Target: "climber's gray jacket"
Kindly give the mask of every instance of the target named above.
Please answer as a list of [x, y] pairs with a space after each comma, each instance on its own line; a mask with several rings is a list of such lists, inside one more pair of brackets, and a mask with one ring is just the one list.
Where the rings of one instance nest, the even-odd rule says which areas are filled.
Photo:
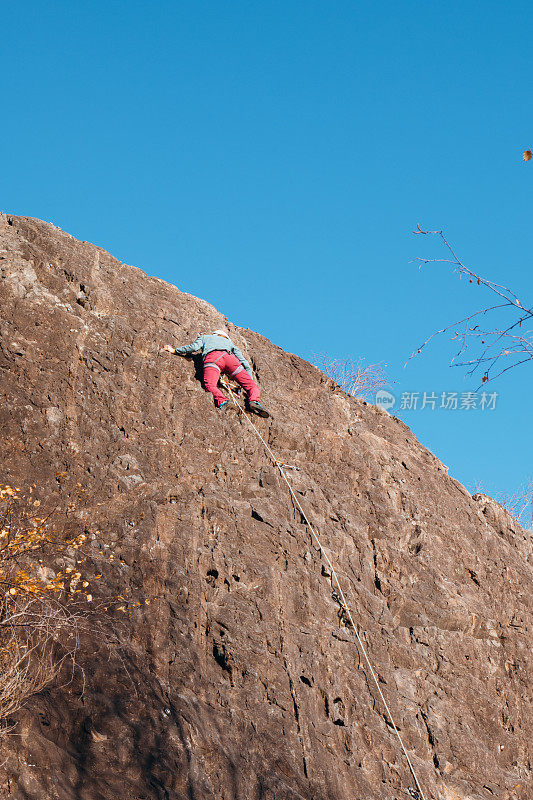
[[243, 355], [239, 348], [233, 344], [229, 338], [215, 334], [200, 334], [193, 343], [175, 349], [175, 353], [179, 355], [185, 355], [201, 351], [203, 359], [209, 353], [213, 351], [224, 351], [232, 353], [237, 357], [249, 375], [253, 377], [250, 365]]

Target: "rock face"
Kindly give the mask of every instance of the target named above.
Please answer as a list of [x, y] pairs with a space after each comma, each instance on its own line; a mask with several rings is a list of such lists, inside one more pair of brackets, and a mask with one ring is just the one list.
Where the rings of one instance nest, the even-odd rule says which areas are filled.
[[[88, 532], [87, 569], [101, 575], [94, 597], [109, 607], [103, 623], [119, 631], [125, 647], [114, 653], [90, 632], [78, 657], [85, 675], [33, 697], [16, 719], [17, 727], [2, 743], [0, 797], [21, 800], [201, 799], [264, 800], [402, 800], [415, 785], [315, 546], [278, 473], [245, 419], [236, 412], [219, 416], [201, 385], [195, 362], [160, 352], [162, 344], [191, 342], [198, 332], [225, 326], [251, 361], [274, 419], [255, 421], [279, 459], [300, 469], [289, 471], [296, 492], [338, 570], [358, 626], [428, 800], [523, 799], [531, 795], [531, 719], [526, 675], [531, 664], [531, 585], [527, 534], [496, 504], [483, 496], [474, 499], [400, 421], [335, 389], [320, 371], [251, 331], [234, 327], [213, 307], [41, 221], [2, 215], [0, 219], [1, 328], [0, 332], [2, 483], [34, 484], [44, 507], [53, 503], [63, 480], [63, 497], [85, 491], [68, 518]], [[118, 592], [134, 607], [128, 614], [116, 609]]]

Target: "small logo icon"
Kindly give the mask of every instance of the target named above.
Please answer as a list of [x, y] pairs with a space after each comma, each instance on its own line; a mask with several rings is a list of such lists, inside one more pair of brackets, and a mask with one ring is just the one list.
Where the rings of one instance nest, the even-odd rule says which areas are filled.
[[395, 396], [391, 393], [385, 390], [379, 390], [376, 394], [375, 404], [388, 411], [390, 409], [394, 406], [396, 400]]

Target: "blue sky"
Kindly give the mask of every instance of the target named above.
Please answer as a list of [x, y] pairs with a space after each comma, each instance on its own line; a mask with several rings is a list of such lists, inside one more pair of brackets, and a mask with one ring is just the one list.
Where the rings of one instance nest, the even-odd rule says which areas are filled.
[[[526, 2], [322, 2], [217, 0], [186, 2], [29, 2], [2, 8], [2, 210], [49, 220], [78, 237], [101, 245], [116, 256], [211, 302], [236, 323], [259, 331], [284, 348], [309, 359], [318, 352], [387, 363], [394, 393], [472, 391], [479, 385], [448, 365], [454, 349], [443, 339], [403, 369], [408, 355], [433, 331], [485, 302], [481, 291], [435, 265], [418, 270], [413, 258], [442, 254], [438, 241], [411, 235], [415, 225], [444, 229], [465, 262], [488, 278], [511, 286], [524, 301], [533, 304], [532, 241], [533, 162], [522, 163], [521, 151], [533, 145], [532, 62], [533, 16]], [[472, 489], [478, 481], [490, 492], [512, 491], [533, 473], [530, 457], [533, 367], [523, 366], [489, 387], [499, 393], [495, 411], [399, 411], [420, 439], [450, 467], [450, 472]]]

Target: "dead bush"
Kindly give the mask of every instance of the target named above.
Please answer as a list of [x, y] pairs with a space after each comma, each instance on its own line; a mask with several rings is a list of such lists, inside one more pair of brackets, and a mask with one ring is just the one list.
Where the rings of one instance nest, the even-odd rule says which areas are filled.
[[385, 372], [385, 364], [381, 363], [375, 364], [366, 364], [363, 357], [355, 358], [337, 359], [325, 354], [314, 355], [313, 363], [338, 386], [349, 395], [372, 402], [377, 391], [384, 388], [390, 384]]
[[48, 565], [67, 550], [77, 553], [83, 545], [86, 537], [83, 533], [73, 538], [62, 538], [52, 525], [53, 513], [39, 514], [40, 501], [34, 499], [31, 490], [28, 496], [24, 496], [20, 489], [2, 485], [0, 489], [0, 737], [9, 726], [5, 721], [19, 709], [29, 697], [52, 683], [68, 663], [71, 675], [78, 665], [77, 658], [81, 633], [90, 626], [92, 596], [89, 582], [75, 566], [56, 571]]

